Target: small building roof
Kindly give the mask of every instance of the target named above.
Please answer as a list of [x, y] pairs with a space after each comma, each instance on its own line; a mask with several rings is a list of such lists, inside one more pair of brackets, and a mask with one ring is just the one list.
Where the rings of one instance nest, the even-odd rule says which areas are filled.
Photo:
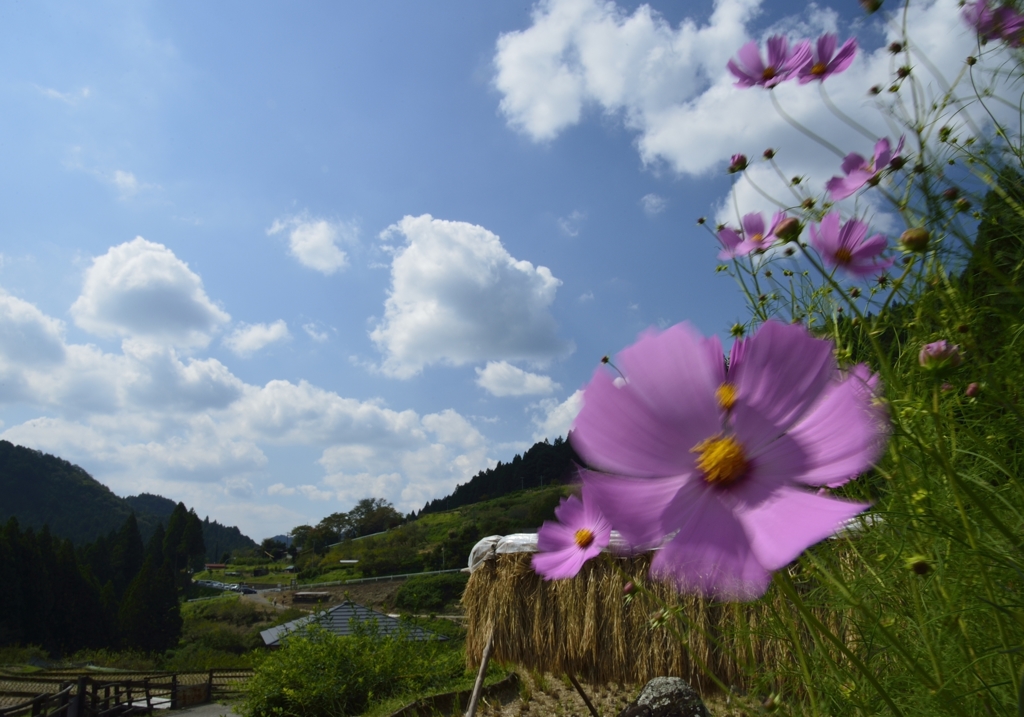
[[349, 601], [346, 601], [325, 611], [305, 617], [262, 631], [261, 636], [267, 646], [275, 647], [280, 646], [282, 638], [292, 632], [299, 630], [315, 621], [334, 634], [340, 636], [353, 635], [356, 623], [376, 621], [379, 634], [386, 635], [402, 633], [410, 640], [447, 639], [446, 637], [412, 625], [402, 624], [398, 618], [387, 615]]

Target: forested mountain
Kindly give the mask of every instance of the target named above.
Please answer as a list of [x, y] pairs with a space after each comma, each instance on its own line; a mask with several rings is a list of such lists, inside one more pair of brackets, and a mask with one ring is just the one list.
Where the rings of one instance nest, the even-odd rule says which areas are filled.
[[[220, 562], [225, 553], [229, 554], [237, 550], [250, 550], [258, 547], [256, 542], [243, 534], [236, 526], [225, 526], [206, 517], [202, 523], [203, 538], [206, 548], [208, 562]], [[165, 497], [146, 493], [135, 496], [129, 496], [124, 499], [135, 511], [137, 515], [155, 517], [166, 524], [166, 520], [170, 517], [176, 506], [175, 502]]]
[[145, 651], [164, 651], [177, 643], [182, 623], [179, 611], [179, 596], [189, 582], [189, 566], [201, 561], [204, 551], [200, 519], [179, 502], [167, 520], [167, 529], [158, 523], [147, 544], [143, 540], [134, 514], [130, 512], [121, 527], [77, 548], [68, 540], [54, 537], [46, 526], [39, 530], [23, 529], [15, 517], [0, 528], [0, 574], [5, 576], [3, 608], [0, 612], [0, 646], [37, 644], [53, 655], [67, 655], [82, 649], [129, 649]]
[[[142, 539], [148, 541], [160, 525], [166, 526], [177, 504], [160, 496], [145, 494], [128, 498], [120, 498], [80, 467], [60, 458], [5, 441], [0, 442], [0, 524], [14, 517], [22, 530], [31, 528], [38, 532], [46, 525], [54, 538], [70, 540], [76, 547], [98, 539], [120, 529], [134, 512]], [[223, 526], [207, 518], [203, 523], [203, 539], [209, 552], [207, 556], [210, 561], [219, 561], [224, 554], [239, 549], [253, 549], [258, 545], [235, 527]]]
[[569, 442], [559, 437], [551, 444], [547, 440], [535, 444], [521, 456], [517, 454], [510, 463], [498, 463], [495, 468], [482, 471], [465, 484], [459, 484], [450, 496], [433, 500], [425, 505], [420, 514], [449, 510], [505, 495], [520, 490], [554, 484], [568, 484], [575, 478], [574, 468], [579, 459]]

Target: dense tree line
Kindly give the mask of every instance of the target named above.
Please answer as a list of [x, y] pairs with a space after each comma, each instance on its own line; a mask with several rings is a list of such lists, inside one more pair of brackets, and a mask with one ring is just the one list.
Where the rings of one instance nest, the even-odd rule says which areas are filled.
[[[256, 542], [244, 534], [235, 526], [225, 526], [206, 517], [202, 522], [203, 541], [206, 547], [206, 555], [205, 562], [227, 562], [226, 557], [238, 551], [249, 551], [257, 547]], [[176, 508], [175, 502], [162, 496], [146, 493], [142, 493], [136, 496], [128, 496], [124, 499], [135, 511], [139, 515], [154, 516], [165, 524]], [[149, 535], [143, 528], [143, 536]]]
[[386, 531], [403, 523], [405, 518], [387, 500], [376, 498], [366, 498], [359, 501], [353, 509], [346, 513], [335, 513], [326, 517], [315, 526], [302, 525], [294, 528], [290, 534], [295, 545], [304, 550], [311, 549], [320, 554], [326, 547], [342, 540], [356, 538]]
[[499, 497], [520, 490], [554, 484], [568, 484], [574, 479], [574, 467], [579, 461], [569, 442], [559, 437], [552, 443], [545, 441], [537, 443], [521, 456], [517, 454], [510, 463], [498, 462], [495, 468], [482, 471], [464, 484], [459, 484], [451, 495], [428, 502], [419, 514], [445, 511]]
[[76, 550], [69, 540], [52, 537], [49, 527], [23, 529], [16, 518], [12, 518], [0, 529], [0, 572], [6, 579], [0, 610], [0, 645], [38, 645], [55, 655], [71, 654], [79, 650], [105, 648], [163, 651], [177, 644], [182, 624], [179, 608], [179, 595], [189, 582], [188, 566], [206, 552], [202, 540], [202, 522], [180, 502], [169, 517], [166, 531], [160, 524], [145, 544], [135, 514], [129, 514], [122, 527]]

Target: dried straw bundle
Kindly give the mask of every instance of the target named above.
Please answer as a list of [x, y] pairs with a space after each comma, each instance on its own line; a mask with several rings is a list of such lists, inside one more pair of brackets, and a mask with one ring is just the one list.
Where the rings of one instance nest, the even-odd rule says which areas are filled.
[[[500, 554], [479, 566], [471, 576], [462, 600], [468, 616], [467, 666], [478, 666], [492, 628], [494, 632], [493, 658], [525, 668], [556, 674], [571, 674], [590, 684], [642, 683], [658, 675], [682, 676], [703, 693], [717, 690], [719, 684], [747, 688], [750, 676], [763, 673], [765, 665], [798, 667], [791, 636], [773, 616], [792, 610], [776, 592], [754, 603], [720, 603], [692, 595], [681, 595], [670, 585], [647, 581], [643, 585], [671, 610], [678, 609], [684, 620], [669, 620], [665, 626], [652, 628], [651, 620], [663, 606], [650, 597], [636, 596], [628, 604], [623, 595], [624, 576], [646, 576], [650, 556], [589, 561], [574, 579], [545, 581], [532, 570], [530, 553]], [[814, 644], [808, 634], [799, 636], [805, 650]], [[839, 628], [834, 614], [828, 621]]]

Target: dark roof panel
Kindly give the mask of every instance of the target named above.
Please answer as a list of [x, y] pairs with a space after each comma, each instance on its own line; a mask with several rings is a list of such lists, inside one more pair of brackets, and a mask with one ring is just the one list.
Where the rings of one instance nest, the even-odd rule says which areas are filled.
[[447, 638], [418, 627], [400, 623], [399, 619], [370, 609], [352, 602], [346, 601], [321, 613], [305, 617], [262, 631], [261, 636], [267, 646], [279, 646], [282, 637], [315, 621], [335, 635], [346, 636], [354, 634], [354, 624], [375, 621], [380, 634], [391, 634], [403, 631], [409, 640], [443, 639]]

